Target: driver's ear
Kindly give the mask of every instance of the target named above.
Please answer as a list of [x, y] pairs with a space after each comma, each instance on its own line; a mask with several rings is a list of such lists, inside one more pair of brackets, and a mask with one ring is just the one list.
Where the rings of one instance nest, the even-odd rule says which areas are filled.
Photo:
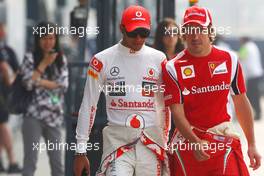
[[119, 28], [120, 28], [121, 33], [124, 34], [125, 33], [125, 29], [124, 25], [120, 24]]

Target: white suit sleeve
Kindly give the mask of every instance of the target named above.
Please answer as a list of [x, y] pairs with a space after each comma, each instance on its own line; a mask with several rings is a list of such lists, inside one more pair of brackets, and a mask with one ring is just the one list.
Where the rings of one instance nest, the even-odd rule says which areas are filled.
[[77, 153], [86, 153], [87, 143], [89, 139], [89, 135], [91, 131], [93, 125], [96, 112], [97, 103], [101, 92], [103, 87], [104, 77], [104, 71], [102, 62], [98, 59], [94, 57], [91, 61], [87, 72], [87, 78], [86, 82], [82, 101], [79, 112], [77, 125], [76, 132], [77, 145], [76, 150]]

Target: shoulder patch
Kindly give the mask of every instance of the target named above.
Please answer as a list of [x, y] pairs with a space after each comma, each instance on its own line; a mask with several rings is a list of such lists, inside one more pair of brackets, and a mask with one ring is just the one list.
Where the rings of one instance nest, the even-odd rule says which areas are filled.
[[95, 57], [93, 57], [90, 62], [90, 66], [96, 71], [99, 72], [101, 71], [103, 67], [103, 63]]

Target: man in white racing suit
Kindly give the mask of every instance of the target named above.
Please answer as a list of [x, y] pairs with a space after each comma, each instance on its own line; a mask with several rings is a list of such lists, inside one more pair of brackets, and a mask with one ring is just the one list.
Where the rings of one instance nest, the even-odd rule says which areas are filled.
[[119, 43], [97, 54], [91, 59], [87, 73], [87, 78], [82, 103], [79, 112], [78, 122], [76, 131], [77, 147], [74, 163], [74, 171], [76, 176], [80, 176], [84, 168], [89, 174], [89, 161], [86, 155], [86, 145], [93, 125], [98, 99], [101, 91], [104, 91], [106, 98], [106, 102], [108, 125], [103, 131], [103, 154], [100, 167], [97, 172], [97, 175], [118, 176], [141, 176], [168, 175], [167, 162], [167, 158], [165, 150], [170, 122], [169, 116], [164, 105], [163, 92], [164, 88], [161, 84], [161, 64], [166, 57], [163, 53], [147, 46], [144, 43], [150, 32], [150, 14], [146, 9], [140, 6], [131, 6], [124, 10], [120, 27], [123, 37]]

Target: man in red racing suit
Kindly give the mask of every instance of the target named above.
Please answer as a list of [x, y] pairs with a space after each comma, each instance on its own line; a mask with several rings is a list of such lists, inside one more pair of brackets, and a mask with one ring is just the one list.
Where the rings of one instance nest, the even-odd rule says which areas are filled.
[[243, 159], [240, 142], [238, 135], [232, 130], [230, 121], [231, 113], [230, 98], [233, 100], [238, 120], [246, 136], [248, 145], [248, 153], [250, 160], [251, 167], [255, 170], [260, 166], [260, 156], [256, 150], [254, 133], [252, 109], [246, 95], [246, 91], [241, 67], [236, 54], [232, 52], [218, 48], [212, 45], [212, 19], [209, 11], [205, 8], [194, 6], [189, 8], [185, 11], [183, 29], [182, 27], [183, 38], [186, 42], [187, 48], [173, 59], [167, 62], [163, 69], [163, 79], [165, 83], [165, 104], [170, 107], [175, 124], [177, 128], [169, 145], [169, 149], [172, 154], [170, 161], [171, 175], [176, 176], [216, 176], [220, 175], [245, 176], [249, 175], [248, 171]]

